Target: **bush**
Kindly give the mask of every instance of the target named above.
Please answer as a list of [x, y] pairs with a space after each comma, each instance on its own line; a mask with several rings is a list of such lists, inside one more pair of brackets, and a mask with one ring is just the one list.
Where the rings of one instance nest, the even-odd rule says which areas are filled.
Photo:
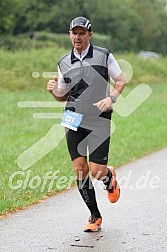
[[[28, 50], [32, 48], [52, 47], [56, 45], [59, 47], [69, 49], [71, 48], [71, 42], [69, 36], [69, 34], [60, 34], [44, 32], [30, 32], [28, 33], [15, 36], [0, 37], [0, 48], [1, 48], [12, 51], [21, 49]], [[112, 50], [112, 42], [110, 36], [102, 35], [95, 33], [94, 32], [92, 37], [91, 42], [95, 45], [107, 48], [111, 50]]]
[[44, 47], [55, 47], [55, 45], [66, 48], [71, 48], [71, 43], [68, 34], [58, 34], [43, 32], [33, 32], [29, 33], [23, 34], [16, 36], [9, 36], [5, 37], [1, 36], [0, 39], [0, 48], [2, 48], [6, 50], [13, 51], [21, 49], [25, 50], [29, 50], [33, 48], [37, 48], [36, 49]]
[[106, 35], [102, 35], [97, 33], [93, 33], [92, 40], [92, 42], [94, 45], [106, 48], [110, 50], [112, 50], [112, 44], [111, 37]]

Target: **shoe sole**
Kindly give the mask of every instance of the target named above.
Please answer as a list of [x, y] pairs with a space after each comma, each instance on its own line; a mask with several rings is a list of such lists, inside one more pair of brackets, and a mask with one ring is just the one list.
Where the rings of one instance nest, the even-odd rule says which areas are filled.
[[100, 227], [99, 227], [95, 230], [87, 229], [82, 231], [86, 232], [97, 232], [102, 228]]
[[118, 198], [113, 201], [110, 201], [109, 197], [108, 199], [110, 202], [111, 203], [115, 203], [119, 200], [120, 196], [120, 187], [119, 190], [119, 194]]

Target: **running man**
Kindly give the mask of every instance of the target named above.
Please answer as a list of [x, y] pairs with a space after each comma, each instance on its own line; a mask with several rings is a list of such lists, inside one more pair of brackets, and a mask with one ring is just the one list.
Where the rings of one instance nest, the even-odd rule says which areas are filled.
[[[90, 172], [96, 179], [103, 181], [107, 192], [108, 198], [111, 203], [117, 202], [120, 196], [120, 189], [116, 179], [116, 174], [113, 167], [107, 166], [110, 140], [110, 127], [112, 111], [112, 104], [116, 102], [117, 98], [125, 86], [125, 79], [119, 66], [113, 55], [107, 49], [95, 46], [89, 42], [92, 36], [91, 23], [86, 17], [77, 17], [70, 23], [70, 37], [73, 47], [72, 51], [61, 58], [58, 64], [58, 79], [50, 80], [47, 85], [47, 90], [59, 101], [67, 101], [62, 123], [65, 127], [66, 133], [66, 139], [69, 152], [77, 178], [78, 189], [90, 213], [89, 221], [84, 228], [84, 231], [97, 231], [101, 228], [102, 220], [102, 216], [97, 204], [95, 192], [90, 176]], [[110, 81], [111, 77], [114, 82], [112, 90], [110, 92]]]

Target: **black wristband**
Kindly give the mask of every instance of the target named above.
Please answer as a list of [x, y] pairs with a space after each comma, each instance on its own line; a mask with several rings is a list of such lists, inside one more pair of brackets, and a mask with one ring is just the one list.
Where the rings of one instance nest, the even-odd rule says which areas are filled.
[[114, 102], [115, 104], [117, 97], [115, 96], [109, 95], [106, 97], [110, 97], [113, 104]]

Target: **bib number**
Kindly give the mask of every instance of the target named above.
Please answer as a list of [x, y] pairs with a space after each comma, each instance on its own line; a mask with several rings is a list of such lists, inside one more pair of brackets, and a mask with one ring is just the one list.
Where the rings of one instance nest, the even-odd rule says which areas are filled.
[[61, 125], [67, 128], [71, 129], [75, 131], [77, 131], [78, 128], [83, 118], [83, 115], [75, 112], [69, 111], [71, 110], [66, 110], [64, 113], [62, 120]]

